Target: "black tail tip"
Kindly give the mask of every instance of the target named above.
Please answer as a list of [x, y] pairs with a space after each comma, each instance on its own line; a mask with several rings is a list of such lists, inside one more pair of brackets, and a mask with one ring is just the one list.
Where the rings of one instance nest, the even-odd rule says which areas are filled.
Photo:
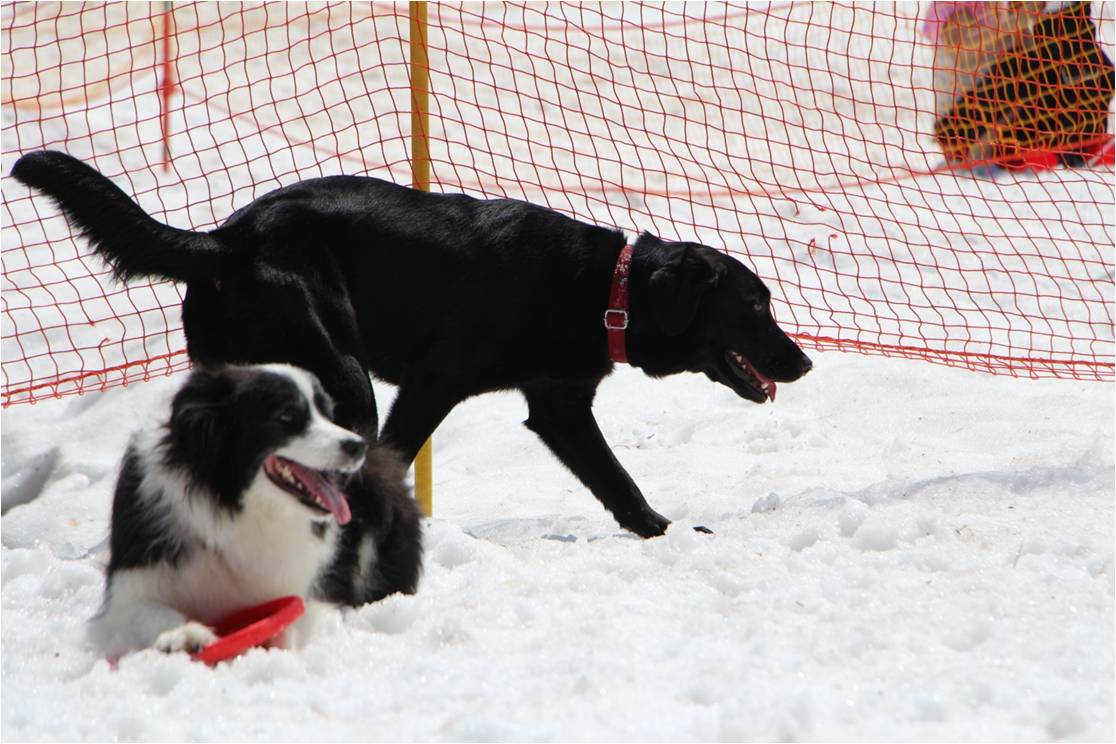
[[36, 175], [43, 173], [45, 169], [53, 169], [71, 162], [75, 159], [61, 151], [41, 150], [28, 153], [20, 157], [13, 165], [10, 176], [27, 185], [34, 186], [37, 181]]
[[42, 163], [43, 155], [48, 151], [38, 151], [23, 155], [16, 161], [11, 170], [9, 175], [23, 183], [28, 183], [28, 180], [36, 169], [38, 164]]

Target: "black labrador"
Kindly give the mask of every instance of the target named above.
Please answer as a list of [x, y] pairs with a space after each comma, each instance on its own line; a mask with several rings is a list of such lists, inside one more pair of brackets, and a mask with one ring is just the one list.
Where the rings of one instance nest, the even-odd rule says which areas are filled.
[[[772, 320], [769, 291], [753, 272], [729, 256], [698, 243], [667, 243], [645, 233], [634, 243], [628, 277], [618, 277], [617, 264], [626, 242], [622, 232], [580, 222], [545, 208], [517, 200], [482, 200], [459, 194], [429, 194], [373, 178], [340, 176], [308, 180], [272, 191], [239, 210], [217, 229], [201, 233], [159, 224], [102, 174], [62, 152], [42, 151], [20, 157], [11, 175], [50, 196], [122, 280], [148, 275], [187, 283], [182, 312], [189, 354], [198, 364], [287, 362], [313, 371], [337, 402], [337, 423], [375, 439], [379, 420], [368, 372], [400, 387], [380, 436], [409, 462], [451, 409], [468, 397], [495, 390], [519, 389], [530, 405], [527, 425], [627, 529], [644, 537], [661, 536], [670, 522], [652, 509], [604, 440], [590, 409], [598, 384], [613, 368], [608, 335], [620, 335], [628, 363], [655, 377], [687, 371], [701, 372], [756, 404], [774, 397], [775, 383], [795, 381], [812, 368], [810, 359]], [[629, 291], [626, 312], [613, 311], [605, 318], [614, 283]]]

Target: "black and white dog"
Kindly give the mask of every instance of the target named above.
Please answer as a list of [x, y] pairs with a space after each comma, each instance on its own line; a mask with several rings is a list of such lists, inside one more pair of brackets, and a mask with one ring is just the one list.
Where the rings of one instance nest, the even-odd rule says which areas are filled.
[[[389, 448], [377, 446], [367, 451], [364, 439], [332, 422], [332, 402], [312, 373], [295, 367], [276, 364], [194, 371], [174, 397], [170, 419], [164, 426], [137, 434], [126, 453], [116, 488], [112, 513], [109, 562], [103, 606], [90, 625], [90, 639], [110, 657], [152, 646], [164, 651], [195, 650], [216, 639], [208, 624], [231, 612], [283, 595], [299, 595], [305, 599], [353, 605], [376, 600], [396, 591], [413, 593], [421, 570], [421, 528], [419, 512], [405, 485], [403, 463]], [[300, 642], [297, 635], [284, 639], [289, 645]]]

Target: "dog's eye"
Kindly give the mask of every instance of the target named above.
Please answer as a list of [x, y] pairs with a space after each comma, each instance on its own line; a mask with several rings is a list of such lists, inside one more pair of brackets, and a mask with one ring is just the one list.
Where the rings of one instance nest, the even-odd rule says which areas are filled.
[[291, 424], [295, 423], [297, 417], [295, 412], [289, 410], [285, 410], [279, 412], [276, 416], [277, 421], [284, 424]]

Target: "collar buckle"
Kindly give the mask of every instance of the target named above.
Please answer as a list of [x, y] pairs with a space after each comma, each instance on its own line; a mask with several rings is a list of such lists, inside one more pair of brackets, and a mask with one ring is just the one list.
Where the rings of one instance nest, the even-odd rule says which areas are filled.
[[610, 308], [605, 311], [603, 318], [604, 326], [607, 330], [614, 331], [622, 331], [627, 329], [629, 324], [629, 318], [627, 310]]

